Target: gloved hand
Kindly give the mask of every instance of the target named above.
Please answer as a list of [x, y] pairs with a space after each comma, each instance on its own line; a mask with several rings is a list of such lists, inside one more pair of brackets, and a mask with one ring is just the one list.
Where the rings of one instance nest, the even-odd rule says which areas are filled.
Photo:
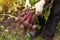
[[38, 15], [42, 14], [43, 9], [45, 2], [45, 0], [40, 0], [39, 2], [35, 4], [32, 8], [35, 8], [36, 10], [36, 15]]

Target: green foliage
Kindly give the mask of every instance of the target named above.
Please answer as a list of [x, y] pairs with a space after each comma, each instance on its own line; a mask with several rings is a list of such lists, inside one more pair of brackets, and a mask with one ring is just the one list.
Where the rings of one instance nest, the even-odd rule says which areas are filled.
[[36, 4], [38, 0], [30, 0], [30, 3], [32, 6], [35, 5], [35, 2]]

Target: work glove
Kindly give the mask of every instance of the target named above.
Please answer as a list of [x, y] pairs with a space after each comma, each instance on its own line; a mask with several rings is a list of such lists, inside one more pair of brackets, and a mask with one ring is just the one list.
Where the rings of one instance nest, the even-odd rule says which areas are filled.
[[32, 8], [35, 8], [36, 9], [36, 13], [34, 14], [39, 15], [43, 14], [42, 13], [45, 2], [45, 0], [41, 0], [35, 4]]

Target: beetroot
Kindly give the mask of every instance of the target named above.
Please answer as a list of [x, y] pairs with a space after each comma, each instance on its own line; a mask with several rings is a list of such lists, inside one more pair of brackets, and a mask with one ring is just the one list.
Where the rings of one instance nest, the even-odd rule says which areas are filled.
[[24, 23], [24, 18], [22, 17], [21, 16], [19, 20], [21, 24], [23, 21]]
[[24, 15], [24, 13], [20, 13], [19, 16], [23, 17]]
[[32, 28], [32, 30], [36, 30], [37, 26], [38, 25], [33, 25]]
[[20, 26], [20, 30], [24, 30], [24, 25], [22, 23]]
[[31, 13], [23, 23], [25, 26], [28, 26], [30, 21], [31, 21], [33, 13], [32, 15]]
[[31, 30], [36, 30], [37, 27], [35, 21], [35, 15], [33, 10], [29, 9], [23, 11], [22, 12], [21, 10], [17, 16], [18, 19], [21, 25], [20, 26], [20, 30], [21, 32], [25, 30], [25, 29], [29, 31], [30, 31], [31, 27], [33, 29]]
[[23, 24], [25, 27], [29, 26], [29, 25], [28, 21], [24, 21]]
[[25, 15], [24, 18], [26, 20], [30, 14], [29, 13]]
[[28, 20], [28, 23], [31, 21], [33, 14], [30, 14], [26, 20], [27, 22]]
[[24, 31], [25, 29], [23, 24], [21, 24], [20, 27], [20, 32], [23, 33], [24, 33]]
[[31, 21], [30, 22], [32, 25], [36, 24], [35, 21], [35, 15], [33, 15]]

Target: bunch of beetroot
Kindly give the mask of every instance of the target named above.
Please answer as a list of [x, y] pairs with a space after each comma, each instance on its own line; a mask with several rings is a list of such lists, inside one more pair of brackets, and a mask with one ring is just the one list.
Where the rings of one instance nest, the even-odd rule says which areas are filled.
[[16, 19], [17, 20], [20, 22], [20, 32], [23, 32], [28, 31], [26, 32], [35, 31], [37, 28], [37, 26], [35, 22], [35, 13], [34, 9], [25, 9], [27, 10], [23, 10], [19, 11]]

